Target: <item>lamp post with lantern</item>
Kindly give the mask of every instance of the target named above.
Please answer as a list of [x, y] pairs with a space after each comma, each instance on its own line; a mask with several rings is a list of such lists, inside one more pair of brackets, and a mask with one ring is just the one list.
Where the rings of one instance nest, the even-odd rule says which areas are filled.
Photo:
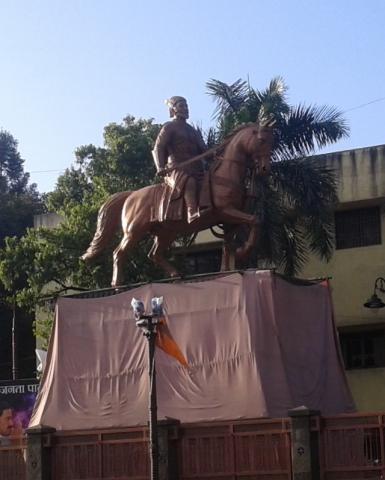
[[163, 314], [163, 297], [154, 297], [151, 301], [151, 314], [145, 313], [144, 303], [140, 300], [133, 298], [131, 303], [134, 313], [137, 327], [141, 328], [144, 335], [148, 342], [149, 379], [149, 444], [151, 480], [159, 480], [159, 457], [158, 442], [157, 419], [157, 402], [156, 379], [155, 356], [155, 345], [158, 325]]
[[381, 277], [378, 277], [375, 281], [374, 287], [374, 291], [372, 295], [363, 305], [367, 308], [373, 309], [377, 309], [385, 307], [385, 304], [377, 294], [377, 292], [385, 293], [385, 278]]

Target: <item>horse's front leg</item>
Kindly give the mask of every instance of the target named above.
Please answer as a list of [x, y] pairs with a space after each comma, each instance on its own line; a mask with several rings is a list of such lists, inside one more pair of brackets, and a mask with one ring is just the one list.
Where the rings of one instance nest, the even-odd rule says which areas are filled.
[[250, 230], [249, 235], [245, 243], [234, 251], [231, 249], [230, 240], [227, 240], [225, 235], [225, 241], [222, 252], [222, 260], [221, 271], [235, 269], [235, 262], [239, 260], [242, 261], [246, 260], [249, 256], [258, 239], [260, 228], [260, 224], [258, 218], [254, 215], [248, 214], [242, 211], [232, 207], [228, 207], [221, 211], [221, 217], [225, 222], [241, 225], [250, 225]]
[[228, 271], [236, 269], [233, 267], [232, 269], [233, 264], [235, 267], [234, 254], [234, 253], [230, 248], [229, 244], [224, 239], [224, 243], [222, 249], [221, 269], [222, 273], [224, 271]]
[[148, 256], [153, 262], [159, 266], [171, 277], [179, 277], [180, 275], [178, 271], [168, 262], [164, 256], [167, 250], [175, 239], [177, 235], [171, 230], [161, 229], [155, 237], [153, 246], [148, 254]]
[[224, 225], [224, 241], [222, 249], [221, 271], [229, 271], [235, 269], [235, 251], [232, 245], [232, 242], [234, 238], [234, 234], [235, 230], [234, 226]]
[[253, 248], [256, 244], [259, 236], [260, 231], [259, 224], [255, 224], [251, 226], [248, 238], [244, 244], [236, 250], [235, 255], [236, 260], [244, 261], [248, 258]]
[[129, 250], [135, 246], [140, 239], [140, 235], [134, 235], [130, 232], [131, 233], [126, 233], [118, 246], [114, 251], [113, 256], [113, 273], [111, 285], [113, 287], [117, 287], [123, 285], [123, 268], [125, 259]]

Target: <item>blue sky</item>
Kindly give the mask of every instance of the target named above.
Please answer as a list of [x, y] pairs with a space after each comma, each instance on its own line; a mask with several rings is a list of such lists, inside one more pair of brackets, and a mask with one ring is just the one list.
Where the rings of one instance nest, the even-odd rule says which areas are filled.
[[333, 105], [344, 111], [351, 129], [351, 137], [326, 150], [341, 150], [385, 143], [385, 100], [360, 106], [385, 97], [385, 3], [381, 0], [285, 0], [197, 0], [193, 1], [69, 0], [26, 0], [12, 1], [0, 0], [1, 27], [0, 32], [0, 128], [7, 130], [19, 141], [19, 148], [31, 177], [41, 191], [51, 191], [59, 174], [73, 162], [75, 147], [91, 143], [102, 145], [103, 126], [111, 122], [119, 122], [128, 114], [145, 118], [153, 117], [159, 123], [167, 121], [167, 109], [162, 101], [171, 95], [184, 95], [189, 100], [191, 121], [209, 127], [214, 106], [205, 89], [205, 84], [211, 77], [230, 83], [239, 78], [250, 79], [250, 83], [257, 88], [264, 88], [272, 77], [282, 75], [289, 86], [289, 100], [293, 104]]

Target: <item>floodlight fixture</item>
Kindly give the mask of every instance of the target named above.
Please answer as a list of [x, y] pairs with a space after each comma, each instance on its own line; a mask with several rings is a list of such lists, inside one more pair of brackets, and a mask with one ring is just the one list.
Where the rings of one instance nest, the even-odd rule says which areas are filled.
[[134, 313], [136, 319], [139, 319], [144, 313], [145, 312], [144, 303], [140, 300], [133, 298], [131, 302], [131, 305], [133, 309]]
[[151, 299], [151, 304], [152, 314], [158, 317], [164, 316], [163, 315], [163, 296], [159, 297], [155, 297]]

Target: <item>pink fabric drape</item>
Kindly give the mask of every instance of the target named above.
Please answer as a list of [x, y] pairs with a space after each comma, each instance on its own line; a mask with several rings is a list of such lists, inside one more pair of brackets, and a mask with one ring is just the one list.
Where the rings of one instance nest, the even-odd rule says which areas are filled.
[[163, 296], [168, 326], [172, 335], [190, 364], [188, 370], [160, 350], [156, 351], [159, 418], [170, 417], [189, 422], [286, 416], [288, 409], [304, 405], [328, 415], [354, 411], [354, 405], [347, 384], [338, 345], [329, 291], [325, 283], [302, 286], [290, 283], [269, 271], [248, 271], [201, 282], [172, 284], [149, 284], [114, 296], [92, 299], [59, 298], [47, 364], [30, 426], [44, 424], [63, 430], [132, 426], [147, 424], [148, 386], [146, 340], [136, 326], [130, 304], [133, 297], [142, 299], [148, 307], [153, 296]]

